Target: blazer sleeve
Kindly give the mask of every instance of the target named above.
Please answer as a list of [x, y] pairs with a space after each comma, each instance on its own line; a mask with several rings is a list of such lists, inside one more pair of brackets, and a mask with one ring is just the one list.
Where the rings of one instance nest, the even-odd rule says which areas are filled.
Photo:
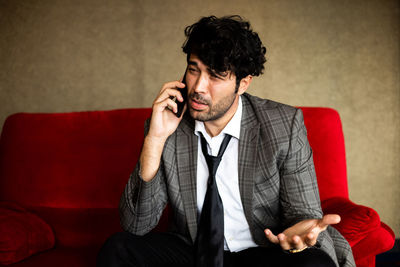
[[299, 108], [295, 114], [292, 121], [290, 138], [289, 143], [289, 148], [284, 161], [280, 169], [281, 184], [280, 189], [280, 200], [282, 220], [282, 226], [286, 228], [302, 220], [314, 218], [322, 218], [322, 213], [316, 176], [314, 167], [312, 151], [307, 138], [307, 132], [304, 123], [302, 112]]
[[[120, 219], [120, 223], [123, 229], [137, 235], [143, 235], [149, 232], [157, 225], [167, 202], [167, 193], [162, 162], [154, 178], [150, 181], [146, 182], [142, 179], [140, 170], [141, 170], [140, 162], [138, 162], [126, 185], [120, 200], [119, 207]], [[145, 124], [145, 135], [147, 134], [149, 127], [149, 120], [147, 120]]]
[[[280, 172], [281, 176], [280, 198], [282, 225], [285, 229], [303, 220], [310, 219], [318, 219], [322, 218], [323, 214], [321, 207], [317, 182], [316, 175], [314, 167], [312, 151], [307, 138], [307, 131], [304, 122], [302, 111], [298, 108], [292, 121], [290, 142], [288, 152]], [[338, 267], [337, 257], [334, 246], [333, 241], [327, 231], [323, 231], [319, 236], [317, 240], [317, 247], [319, 247], [329, 254]]]

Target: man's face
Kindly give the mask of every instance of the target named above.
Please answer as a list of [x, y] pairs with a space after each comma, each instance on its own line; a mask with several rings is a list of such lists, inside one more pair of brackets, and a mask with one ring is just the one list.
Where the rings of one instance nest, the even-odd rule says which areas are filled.
[[224, 73], [223, 76], [216, 74], [205, 65], [202, 62], [196, 55], [191, 54], [188, 62], [188, 66], [186, 76], [186, 82], [188, 90], [188, 110], [193, 118], [200, 121], [214, 121], [219, 119], [231, 111], [233, 103], [238, 99], [238, 95], [235, 91], [236, 87], [236, 76], [230, 72]]

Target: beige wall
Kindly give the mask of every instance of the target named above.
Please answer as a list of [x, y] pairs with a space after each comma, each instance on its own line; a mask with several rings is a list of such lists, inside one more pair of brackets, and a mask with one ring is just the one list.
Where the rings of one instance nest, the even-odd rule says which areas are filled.
[[0, 0], [0, 124], [10, 114], [17, 112], [55, 112], [123, 108], [128, 107], [149, 107], [163, 82], [180, 78], [185, 67], [185, 58], [181, 52], [184, 27], [196, 21], [200, 16], [213, 14], [221, 15], [238, 13], [250, 20], [268, 49], [268, 59], [265, 76], [255, 79], [250, 92], [268, 98], [294, 105], [327, 106], [337, 109], [342, 117], [346, 143], [350, 197], [355, 202], [372, 207], [378, 211], [382, 220], [388, 223], [400, 237], [400, 142], [398, 136], [400, 131], [399, 44], [399, 0], [294, 0], [274, 1], [270, 0], [192, 1], [140, 0], [132, 1], [70, 0], [14, 1]]

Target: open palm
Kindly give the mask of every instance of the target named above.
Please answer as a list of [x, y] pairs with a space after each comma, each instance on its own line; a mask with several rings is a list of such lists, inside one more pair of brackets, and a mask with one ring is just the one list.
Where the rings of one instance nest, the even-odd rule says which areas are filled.
[[324, 215], [322, 219], [310, 219], [304, 220], [288, 228], [284, 231], [275, 236], [269, 229], [265, 229], [265, 233], [270, 242], [278, 244], [285, 250], [297, 249], [298, 250], [315, 245], [317, 240], [318, 235], [328, 227], [328, 225], [336, 224], [340, 222], [340, 216], [336, 214], [327, 214], [329, 215]]

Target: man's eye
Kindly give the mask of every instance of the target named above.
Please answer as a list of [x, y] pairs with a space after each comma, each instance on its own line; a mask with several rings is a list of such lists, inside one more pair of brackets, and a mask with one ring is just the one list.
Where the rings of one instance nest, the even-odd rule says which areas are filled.
[[215, 74], [210, 74], [210, 75], [213, 80], [223, 80], [225, 79], [221, 76], [219, 76]]

